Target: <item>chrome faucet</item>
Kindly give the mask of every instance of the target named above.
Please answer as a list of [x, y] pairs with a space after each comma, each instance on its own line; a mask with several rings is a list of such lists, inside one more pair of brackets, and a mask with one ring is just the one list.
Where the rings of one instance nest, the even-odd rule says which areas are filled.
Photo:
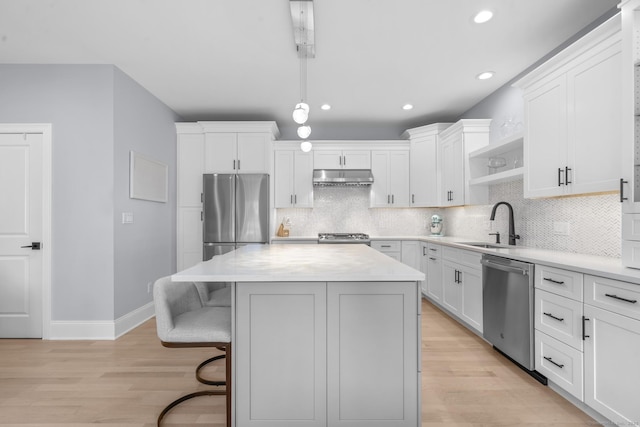
[[491, 221], [495, 220], [495, 216], [497, 207], [501, 205], [507, 206], [509, 213], [509, 245], [516, 245], [516, 239], [520, 239], [519, 235], [515, 234], [514, 218], [513, 209], [511, 205], [506, 202], [502, 201], [497, 203], [493, 206], [490, 218]]

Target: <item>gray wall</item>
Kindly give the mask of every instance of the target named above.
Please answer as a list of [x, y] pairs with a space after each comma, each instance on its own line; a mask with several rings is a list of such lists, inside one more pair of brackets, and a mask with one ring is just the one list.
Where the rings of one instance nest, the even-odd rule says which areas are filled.
[[[153, 295], [147, 292], [147, 283], [161, 277], [175, 272], [176, 222], [175, 212], [176, 200], [176, 133], [174, 123], [180, 119], [174, 112], [116, 67], [115, 72], [114, 127], [115, 131], [114, 168], [114, 210], [113, 225], [115, 232], [114, 257], [115, 319], [151, 301]], [[169, 199], [167, 203], [129, 199], [129, 155], [130, 149], [169, 166]], [[122, 212], [133, 212], [134, 224], [121, 224]]]
[[[116, 267], [116, 243], [126, 244], [126, 240], [116, 235], [115, 227], [122, 205], [117, 202], [127, 190], [122, 188], [122, 180], [128, 180], [128, 157], [125, 166], [119, 153], [128, 150], [125, 142], [116, 142], [115, 119], [121, 115], [119, 109], [137, 99], [147, 107], [153, 104], [138, 87], [136, 94], [125, 96], [127, 78], [112, 65], [0, 65], [0, 123], [52, 123], [52, 188], [52, 320], [84, 321], [116, 319], [116, 307], [121, 315], [126, 304], [120, 302], [120, 297], [129, 298], [127, 294], [116, 296], [116, 276], [136, 276], [125, 267]], [[128, 110], [128, 121], [140, 120], [153, 133], [156, 127], [164, 127], [166, 132], [175, 117], [156, 106], [153, 114], [146, 116], [146, 111]], [[133, 132], [132, 127], [119, 118], [118, 139], [123, 139]], [[171, 221], [172, 213], [158, 218], [174, 236], [175, 221]], [[162, 268], [158, 268], [158, 274], [164, 274], [167, 267], [174, 268], [173, 264], [167, 265], [167, 258], [173, 262], [174, 256], [164, 255]], [[166, 136], [157, 142], [163, 145], [164, 154], [169, 143]], [[175, 238], [171, 236], [170, 253], [175, 250]], [[136, 233], [136, 239], [143, 239], [143, 233]], [[114, 98], [116, 93], [119, 101], [116, 109]], [[133, 304], [144, 300], [138, 297]]]

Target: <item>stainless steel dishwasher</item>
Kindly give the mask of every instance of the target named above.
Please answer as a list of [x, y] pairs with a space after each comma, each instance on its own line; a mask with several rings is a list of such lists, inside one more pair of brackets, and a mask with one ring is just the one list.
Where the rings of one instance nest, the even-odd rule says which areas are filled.
[[546, 378], [534, 371], [534, 264], [508, 259], [487, 254], [482, 256], [483, 284], [483, 336], [498, 350], [520, 365], [541, 382], [546, 383]]

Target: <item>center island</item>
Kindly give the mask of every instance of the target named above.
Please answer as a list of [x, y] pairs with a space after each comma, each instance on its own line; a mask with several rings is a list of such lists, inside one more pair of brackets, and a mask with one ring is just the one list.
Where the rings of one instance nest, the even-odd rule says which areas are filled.
[[353, 426], [420, 427], [420, 327], [421, 299], [419, 281], [426, 279], [424, 274], [363, 244], [288, 244], [284, 245], [250, 245], [201, 263], [172, 276], [173, 281], [214, 282], [230, 282], [232, 287], [232, 315], [233, 377], [232, 422], [235, 427], [256, 426]]

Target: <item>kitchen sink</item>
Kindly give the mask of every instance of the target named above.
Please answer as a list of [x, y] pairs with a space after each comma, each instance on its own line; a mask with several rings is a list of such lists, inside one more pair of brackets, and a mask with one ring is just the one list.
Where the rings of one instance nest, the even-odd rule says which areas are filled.
[[488, 243], [482, 242], [460, 242], [459, 244], [471, 246], [484, 248], [499, 249], [503, 249], [506, 247], [505, 246]]

